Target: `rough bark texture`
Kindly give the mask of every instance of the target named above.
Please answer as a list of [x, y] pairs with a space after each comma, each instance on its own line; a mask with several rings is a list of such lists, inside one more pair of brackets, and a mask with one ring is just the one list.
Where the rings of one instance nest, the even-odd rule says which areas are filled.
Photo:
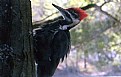
[[35, 77], [34, 61], [33, 54], [32, 40], [32, 36], [31, 32], [32, 32], [31, 9], [31, 5], [29, 0], [0, 0], [0, 77]]

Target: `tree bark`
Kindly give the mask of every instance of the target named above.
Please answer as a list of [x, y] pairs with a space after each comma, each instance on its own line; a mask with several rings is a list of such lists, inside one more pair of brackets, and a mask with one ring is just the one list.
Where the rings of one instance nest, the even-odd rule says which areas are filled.
[[0, 77], [35, 77], [35, 70], [33, 53], [32, 36], [32, 22], [31, 11], [31, 7], [30, 0], [0, 0]]

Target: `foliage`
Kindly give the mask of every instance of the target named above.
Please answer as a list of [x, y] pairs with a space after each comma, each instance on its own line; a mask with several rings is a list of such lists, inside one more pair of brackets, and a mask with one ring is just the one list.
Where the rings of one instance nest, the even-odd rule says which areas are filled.
[[[94, 8], [87, 10], [88, 14], [89, 14], [88, 18], [87, 18], [83, 21], [76, 27], [72, 30], [71, 31], [72, 42], [72, 46], [78, 50], [78, 54], [80, 54], [80, 58], [84, 58], [84, 54], [82, 53], [86, 53], [87, 60], [91, 63], [97, 65], [98, 67], [102, 65], [107, 65], [109, 62], [111, 66], [112, 65], [121, 65], [120, 60], [121, 62], [120, 56], [121, 58], [121, 34], [121, 25], [120, 27], [121, 21], [121, 15], [120, 17], [121, 12], [121, 8], [118, 7], [121, 7], [121, 1], [119, 0], [54, 0], [50, 1], [46, 0], [40, 0], [43, 1], [43, 4], [41, 4], [41, 1], [39, 5], [38, 4], [34, 6], [34, 4], [33, 3], [33, 8], [36, 6], [41, 7], [39, 12], [38, 13], [39, 16], [40, 12], [43, 12], [39, 19], [34, 19], [36, 18], [36, 15], [33, 11], [33, 21], [39, 21], [43, 20], [46, 16], [50, 15], [55, 12], [58, 11], [52, 7], [51, 4], [51, 3], [55, 3], [65, 8], [70, 7], [81, 7], [92, 3], [96, 3], [96, 5], [101, 6], [98, 8], [94, 7]], [[59, 15], [55, 15], [50, 17], [52, 17], [52, 18]], [[32, 0], [36, 2], [38, 0]], [[35, 15], [35, 18], [34, 17]]]

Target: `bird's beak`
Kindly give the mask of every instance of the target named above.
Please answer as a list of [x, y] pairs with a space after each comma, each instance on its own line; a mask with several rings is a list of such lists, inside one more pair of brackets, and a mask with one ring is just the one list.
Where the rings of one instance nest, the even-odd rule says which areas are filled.
[[67, 11], [66, 10], [54, 4], [51, 4], [63, 14]]
[[63, 8], [58, 6], [54, 4], [52, 4], [55, 8], [59, 10], [59, 11], [62, 15], [65, 20], [71, 21], [71, 18], [68, 17], [70, 17], [68, 12], [65, 8], [64, 10]]

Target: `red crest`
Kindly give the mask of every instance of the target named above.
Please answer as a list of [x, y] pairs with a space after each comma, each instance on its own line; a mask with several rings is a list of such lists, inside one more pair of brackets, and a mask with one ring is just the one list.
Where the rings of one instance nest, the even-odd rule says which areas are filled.
[[79, 8], [71, 8], [67, 9], [67, 10], [71, 9], [75, 11], [75, 12], [79, 14], [79, 19], [80, 21], [87, 17], [88, 15], [85, 11]]

